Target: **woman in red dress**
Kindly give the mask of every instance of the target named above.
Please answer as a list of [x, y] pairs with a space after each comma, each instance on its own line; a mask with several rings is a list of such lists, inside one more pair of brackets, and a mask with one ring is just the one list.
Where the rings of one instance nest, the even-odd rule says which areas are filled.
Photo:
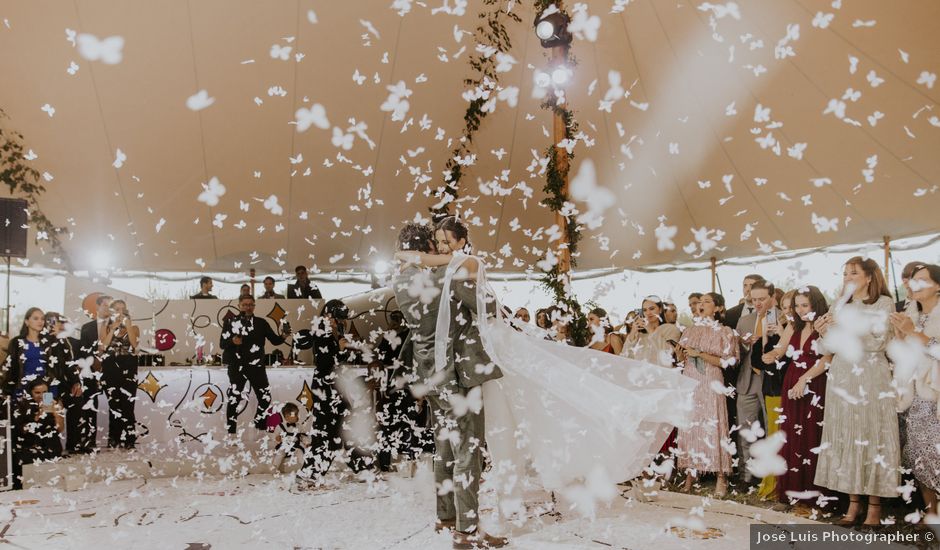
[[823, 490], [814, 484], [817, 456], [812, 450], [820, 445], [824, 407], [826, 376], [817, 376], [807, 383], [804, 376], [817, 362], [821, 356], [816, 350], [816, 344], [819, 334], [814, 330], [812, 321], [826, 313], [828, 308], [825, 298], [816, 286], [808, 286], [798, 290], [793, 298], [793, 330], [786, 351], [779, 347], [771, 353], [778, 353], [778, 359], [789, 362], [784, 379], [781, 395], [783, 412], [781, 418], [780, 430], [786, 434], [786, 441], [779, 454], [786, 460], [788, 470], [777, 478], [777, 499], [784, 503], [794, 503], [808, 515], [809, 508]]

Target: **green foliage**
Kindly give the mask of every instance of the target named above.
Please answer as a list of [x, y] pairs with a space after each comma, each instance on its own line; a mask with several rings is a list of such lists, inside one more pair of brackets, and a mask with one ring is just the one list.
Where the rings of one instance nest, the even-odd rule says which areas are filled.
[[[590, 336], [584, 312], [567, 283], [568, 275], [561, 272], [556, 264], [540, 280], [541, 284], [552, 294], [555, 304], [565, 309], [571, 317], [569, 324], [569, 336], [575, 345], [586, 346]], [[554, 213], [562, 212], [566, 203], [571, 199], [565, 191], [565, 182], [569, 179], [570, 163], [575, 157], [569, 153], [567, 166], [559, 167], [559, 148], [554, 143], [545, 150], [545, 156], [548, 160], [546, 167], [546, 179], [543, 190], [547, 196], [540, 202]], [[567, 102], [559, 105], [552, 94], [540, 107], [551, 112], [553, 116], [560, 116], [564, 123], [565, 132], [564, 139], [573, 140], [578, 131], [578, 126], [573, 113], [567, 106]], [[572, 267], [576, 266], [578, 245], [582, 237], [581, 228], [576, 219], [566, 216], [565, 234]], [[549, 0], [535, 0], [535, 8], [539, 13], [555, 2]], [[568, 51], [565, 63], [569, 66], [574, 66], [574, 60]]]
[[[462, 136], [445, 165], [445, 174], [444, 185], [435, 190], [435, 197], [441, 199], [439, 208], [431, 208], [433, 214], [445, 214], [449, 212], [449, 205], [456, 202], [459, 197], [459, 186], [464, 173], [461, 166], [456, 159], [470, 154], [470, 149], [475, 135], [488, 113], [484, 109], [489, 101], [495, 101], [499, 79], [496, 70], [496, 54], [485, 56], [481, 53], [477, 52], [469, 56], [468, 62], [473, 74], [470, 78], [463, 79], [468, 90], [475, 91], [480, 96], [470, 100], [464, 115], [465, 126], [462, 132]], [[486, 9], [478, 14], [480, 21], [475, 33], [477, 43], [487, 48], [493, 48], [499, 53], [508, 53], [512, 47], [505, 21], [521, 22], [520, 17], [511, 10], [516, 0], [483, 0]]]
[[[42, 184], [39, 172], [29, 164], [25, 157], [22, 134], [14, 130], [8, 129], [0, 125], [0, 182], [7, 186], [12, 195], [26, 199], [29, 212], [29, 221], [35, 230], [37, 243], [44, 237], [50, 244], [54, 253], [61, 258], [66, 268], [70, 267], [69, 258], [62, 246], [60, 236], [66, 233], [65, 228], [57, 226], [50, 221], [42, 211], [39, 204], [39, 196], [46, 191]], [[0, 120], [8, 118], [5, 112], [0, 108]]]

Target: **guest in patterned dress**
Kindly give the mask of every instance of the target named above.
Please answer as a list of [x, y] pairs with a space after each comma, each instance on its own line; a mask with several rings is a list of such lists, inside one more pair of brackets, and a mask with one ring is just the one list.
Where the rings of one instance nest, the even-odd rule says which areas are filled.
[[792, 299], [793, 308], [790, 337], [785, 351], [773, 350], [775, 358], [789, 363], [783, 382], [782, 395], [782, 421], [780, 428], [786, 435], [786, 441], [780, 452], [787, 464], [788, 470], [777, 478], [776, 494], [779, 501], [783, 503], [797, 502], [797, 514], [808, 515], [808, 505], [820, 495], [797, 495], [801, 493], [823, 492], [814, 482], [816, 470], [817, 454], [811, 450], [818, 447], [821, 439], [824, 412], [826, 377], [821, 375], [809, 380], [804, 375], [817, 364], [821, 357], [816, 344], [820, 334], [813, 328], [813, 320], [827, 314], [828, 308], [825, 297], [817, 287], [809, 286], [798, 289]]
[[911, 470], [924, 499], [927, 514], [937, 514], [937, 494], [940, 489], [940, 413], [937, 408], [940, 397], [940, 361], [927, 351], [937, 346], [940, 339], [940, 310], [937, 306], [940, 299], [940, 265], [919, 265], [915, 269], [909, 282], [913, 298], [907, 306], [905, 313], [892, 313], [891, 320], [897, 338], [914, 347], [893, 346], [888, 351], [895, 363], [895, 379], [899, 385], [900, 409], [908, 409], [905, 429], [905, 445], [902, 452], [903, 466]]
[[843, 282], [848, 302], [815, 320], [815, 328], [822, 336], [821, 342], [825, 351], [832, 354], [831, 360], [822, 359], [803, 376], [809, 381], [828, 368], [823, 431], [815, 479], [817, 485], [849, 495], [849, 506], [839, 525], [853, 525], [860, 515], [860, 495], [869, 495], [864, 526], [880, 526], [882, 497], [897, 497], [900, 480], [900, 446], [895, 394], [892, 387], [892, 373], [885, 352], [892, 335], [889, 316], [895, 309], [881, 270], [874, 260], [854, 256], [844, 265]]
[[677, 351], [678, 358], [683, 365], [683, 374], [700, 382], [693, 395], [693, 416], [690, 429], [679, 431], [677, 438], [678, 456], [678, 467], [689, 472], [683, 490], [689, 492], [696, 477], [703, 472], [717, 472], [716, 496], [724, 496], [727, 491], [727, 477], [732, 468], [727, 407], [725, 395], [715, 390], [724, 386], [723, 369], [737, 362], [739, 355], [739, 345], [732, 329], [721, 324], [725, 301], [719, 293], [709, 293], [701, 296], [697, 321], [682, 334]]

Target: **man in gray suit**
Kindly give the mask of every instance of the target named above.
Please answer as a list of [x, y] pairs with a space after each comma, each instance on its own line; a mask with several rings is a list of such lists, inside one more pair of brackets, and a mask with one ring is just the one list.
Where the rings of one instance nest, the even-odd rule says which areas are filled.
[[741, 434], [741, 430], [750, 429], [753, 423], [767, 418], [764, 410], [763, 377], [761, 370], [752, 364], [752, 347], [761, 346], [767, 335], [768, 319], [768, 312], [774, 309], [774, 285], [762, 280], [754, 282], [750, 289], [750, 300], [755, 312], [740, 317], [735, 329], [741, 340], [740, 364], [736, 384], [737, 403], [736, 408], [737, 417], [739, 450], [739, 469], [744, 473], [743, 480], [750, 485], [756, 480], [746, 466], [750, 458], [750, 442]]
[[[472, 321], [472, 313], [476, 308], [475, 288], [465, 281], [455, 280], [451, 283], [451, 320], [446, 365], [436, 365], [434, 354], [436, 328], [445, 268], [433, 270], [406, 263], [393, 278], [392, 285], [398, 305], [410, 329], [408, 339], [403, 345], [402, 353], [412, 356], [414, 372], [408, 377], [419, 398], [424, 397], [430, 407], [435, 424], [435, 451], [434, 468], [437, 498], [437, 530], [454, 529], [453, 548], [500, 547], [507, 543], [506, 539], [487, 535], [477, 530], [479, 484], [482, 468], [481, 447], [484, 441], [484, 419], [481, 394], [471, 390], [489, 379], [501, 377], [499, 369], [493, 365], [483, 350], [477, 324]], [[406, 224], [398, 236], [398, 250], [434, 253], [433, 229], [417, 224]], [[458, 404], [466, 405], [466, 412], [459, 416], [454, 412]]]

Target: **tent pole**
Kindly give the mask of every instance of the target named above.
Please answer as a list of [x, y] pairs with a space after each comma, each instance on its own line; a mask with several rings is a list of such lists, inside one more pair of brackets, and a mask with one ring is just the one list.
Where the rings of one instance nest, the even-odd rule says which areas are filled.
[[717, 265], [717, 258], [713, 256], [710, 258], [711, 264], [711, 292], [716, 292]]
[[[553, 111], [553, 126], [554, 152], [557, 170], [565, 176], [561, 192], [562, 196], [567, 196], [569, 191], [569, 156], [566, 148], [557, 146], [566, 138], [566, 123], [561, 113], [567, 102], [567, 96], [565, 96], [564, 103], [560, 103]], [[560, 212], [555, 212], [555, 222], [561, 230], [561, 238], [558, 245], [558, 269], [560, 274], [567, 279], [571, 268], [571, 259], [567, 229], [568, 219]], [[564, 65], [568, 59], [569, 44], [562, 44], [552, 48], [552, 65]], [[560, 0], [556, 7], [563, 9]]]
[[889, 236], [884, 236], [884, 251], [885, 257], [884, 268], [886, 280], [889, 278], [890, 266], [890, 240], [891, 240]]

